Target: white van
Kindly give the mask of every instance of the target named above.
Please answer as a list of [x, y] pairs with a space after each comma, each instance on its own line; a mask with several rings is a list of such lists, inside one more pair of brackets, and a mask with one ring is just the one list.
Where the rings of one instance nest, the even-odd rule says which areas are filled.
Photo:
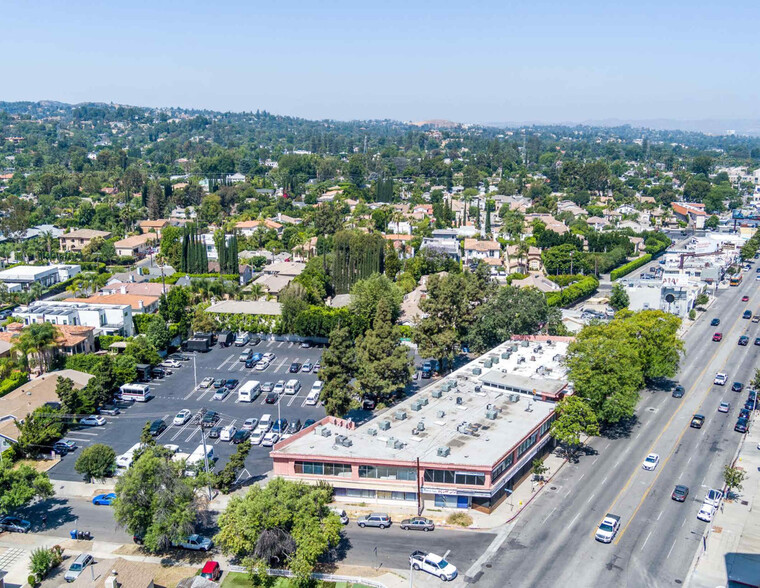
[[300, 382], [296, 379], [291, 379], [286, 382], [284, 392], [285, 394], [292, 395], [296, 394], [300, 391], [301, 387]]
[[237, 431], [236, 427], [232, 425], [228, 425], [223, 428], [220, 433], [220, 441], [230, 441]]
[[267, 433], [273, 426], [273, 422], [272, 415], [268, 414], [264, 414], [261, 418], [258, 425], [257, 430], [262, 430]]
[[313, 390], [312, 389], [307, 396], [305, 401], [306, 405], [314, 406], [319, 402], [320, 392]]
[[141, 443], [137, 443], [131, 447], [128, 451], [123, 454], [119, 455], [116, 459], [117, 475], [119, 475], [128, 469], [132, 465], [134, 453], [140, 449], [142, 445]]
[[207, 450], [205, 453], [203, 444], [199, 444], [190, 456], [186, 459], [186, 474], [193, 476], [195, 475], [197, 469], [205, 467], [205, 458], [207, 458], [210, 464], [214, 461], [215, 457], [213, 446], [207, 444]]
[[243, 384], [238, 391], [238, 402], [252, 402], [260, 395], [261, 391], [260, 381], [252, 380]]
[[248, 332], [242, 332], [237, 334], [234, 344], [236, 346], [244, 346], [250, 341], [250, 336]]

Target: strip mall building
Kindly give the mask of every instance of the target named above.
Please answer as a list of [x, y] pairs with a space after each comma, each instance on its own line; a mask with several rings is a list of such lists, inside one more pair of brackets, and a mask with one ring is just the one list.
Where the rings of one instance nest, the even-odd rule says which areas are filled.
[[330, 416], [277, 444], [271, 453], [275, 475], [312, 483], [328, 481], [334, 486], [336, 500], [377, 504], [417, 503], [418, 508], [469, 508], [490, 512], [508, 496], [512, 488], [529, 474], [533, 459], [551, 449], [550, 427], [554, 417], [555, 403], [569, 393], [563, 361], [571, 338], [536, 336], [516, 339], [506, 342], [382, 414], [360, 425]]

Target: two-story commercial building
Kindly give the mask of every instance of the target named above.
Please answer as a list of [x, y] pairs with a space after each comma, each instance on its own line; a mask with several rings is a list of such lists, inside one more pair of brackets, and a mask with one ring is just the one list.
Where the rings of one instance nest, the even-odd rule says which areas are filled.
[[92, 304], [85, 302], [77, 302], [41, 300], [26, 306], [22, 306], [14, 310], [14, 315], [22, 320], [25, 325], [46, 322], [57, 325], [81, 325], [95, 327], [94, 335], [120, 335], [129, 337], [134, 335], [134, 328], [131, 304]]
[[329, 481], [334, 487], [336, 500], [376, 504], [416, 504], [418, 508], [470, 508], [489, 512], [501, 503], [521, 480], [528, 476], [534, 459], [551, 448], [550, 428], [554, 418], [555, 402], [569, 393], [563, 360], [570, 337], [527, 337], [519, 340], [508, 341], [401, 403], [388, 412], [360, 425], [348, 420], [326, 417], [314, 425], [277, 444], [271, 453], [275, 475], [315, 484], [321, 481]]

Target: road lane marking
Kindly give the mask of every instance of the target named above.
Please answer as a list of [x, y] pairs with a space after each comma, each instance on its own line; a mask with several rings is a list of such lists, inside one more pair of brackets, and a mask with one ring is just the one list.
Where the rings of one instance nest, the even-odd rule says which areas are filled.
[[572, 527], [575, 522], [576, 522], [579, 517], [581, 513], [580, 512], [576, 514], [576, 515], [571, 522], [569, 526], [570, 527]]
[[686, 522], [686, 518], [684, 518], [684, 519], [681, 526], [682, 527], [684, 526]]
[[660, 511], [656, 520], [658, 520], [659, 522], [661, 515], [662, 515], [664, 511]]
[[551, 512], [547, 515], [545, 519], [543, 520], [542, 525], [546, 523], [546, 522], [556, 510], [557, 507], [554, 507]]
[[687, 459], [687, 463], [686, 465], [688, 466], [693, 456], [694, 455], [690, 456], [688, 460]]
[[591, 465], [593, 465], [598, 461], [599, 457], [598, 456], [593, 460]]
[[603, 480], [601, 484], [603, 487], [606, 482], [609, 476], [609, 473]]
[[580, 482], [583, 478], [585, 476], [585, 472], [578, 478], [578, 482]]
[[652, 533], [652, 531], [650, 531], [646, 538], [644, 543], [643, 544], [641, 548], [641, 551], [643, 551], [646, 544]]
[[670, 549], [666, 557], [666, 559], [669, 559], [675, 545], [677, 541], [678, 540], [674, 540], [673, 544]]
[[595, 495], [595, 494], [596, 493], [592, 494], [589, 498], [586, 503], [588, 504], [589, 503], [592, 501]]

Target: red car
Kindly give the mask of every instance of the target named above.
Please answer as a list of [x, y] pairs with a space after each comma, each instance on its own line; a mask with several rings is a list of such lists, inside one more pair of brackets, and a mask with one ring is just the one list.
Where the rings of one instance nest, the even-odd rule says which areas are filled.
[[749, 297], [750, 296], [746, 295], [742, 297], [742, 301], [745, 302], [749, 301]]
[[201, 577], [214, 581], [218, 581], [221, 577], [222, 571], [218, 562], [214, 561], [207, 561], [204, 565], [201, 572]]
[[722, 341], [722, 337], [723, 337], [722, 333], [718, 332], [716, 332], [713, 336], [712, 340], [715, 342], [719, 342]]

